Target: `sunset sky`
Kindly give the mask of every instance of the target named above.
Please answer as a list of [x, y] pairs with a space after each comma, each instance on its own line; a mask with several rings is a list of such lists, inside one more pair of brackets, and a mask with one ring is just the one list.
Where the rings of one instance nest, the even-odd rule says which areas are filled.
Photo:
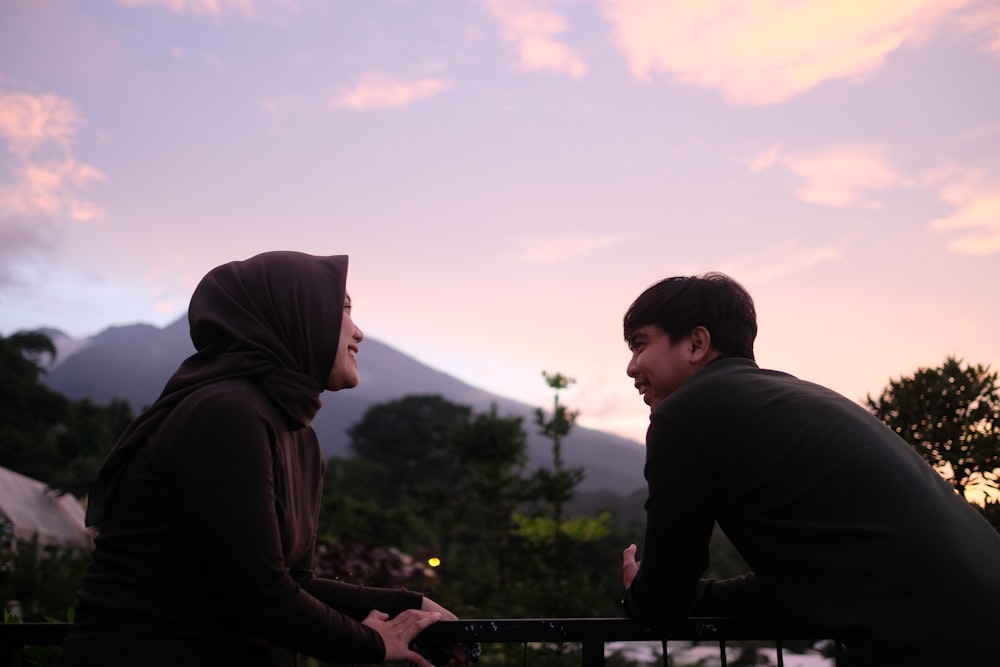
[[541, 371], [561, 372], [578, 380], [562, 400], [581, 412], [580, 423], [642, 440], [649, 414], [628, 379], [620, 317], [639, 292], [664, 276], [722, 270], [742, 282], [756, 299], [759, 319], [758, 362], [824, 384], [860, 402], [895, 378], [954, 356], [1000, 370], [1000, 0], [0, 0], [0, 334], [50, 325], [82, 338], [114, 325], [142, 322], [163, 326], [182, 316], [196, 281], [213, 266], [275, 248], [348, 255], [355, 320], [367, 335], [480, 388], [536, 405], [552, 403]]

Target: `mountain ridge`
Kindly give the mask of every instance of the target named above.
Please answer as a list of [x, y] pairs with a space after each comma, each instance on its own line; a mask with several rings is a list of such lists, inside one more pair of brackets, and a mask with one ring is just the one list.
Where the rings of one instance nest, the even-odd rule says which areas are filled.
[[[43, 380], [54, 390], [76, 400], [87, 398], [103, 405], [114, 399], [127, 400], [136, 414], [156, 400], [169, 376], [194, 349], [189, 337], [186, 316], [162, 328], [143, 323], [111, 326], [85, 339], [73, 339], [57, 329], [42, 329], [53, 341], [59, 353], [48, 368]], [[529, 460], [533, 466], [551, 466], [551, 441], [538, 434], [534, 422], [535, 406], [487, 392], [425, 364], [367, 335], [359, 359], [360, 385], [355, 389], [321, 395], [323, 406], [312, 424], [321, 442], [325, 456], [350, 456], [347, 431], [371, 406], [411, 395], [439, 395], [454, 403], [471, 406], [475, 412], [486, 412], [494, 403], [500, 415], [521, 417], [528, 438]], [[645, 453], [642, 444], [616, 435], [575, 425], [562, 447], [566, 466], [582, 466], [587, 474], [579, 490], [597, 492], [609, 491], [627, 497], [645, 485], [642, 475]]]

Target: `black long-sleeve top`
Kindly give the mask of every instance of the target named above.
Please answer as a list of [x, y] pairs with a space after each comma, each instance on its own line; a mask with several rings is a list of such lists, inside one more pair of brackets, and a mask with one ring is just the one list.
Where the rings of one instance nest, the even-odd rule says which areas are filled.
[[313, 576], [311, 571], [324, 462], [312, 428], [289, 429], [281, 413], [249, 379], [221, 381], [193, 392], [175, 407], [129, 464], [96, 541], [91, 565], [80, 595], [76, 623], [63, 646], [60, 665], [284, 665], [295, 651], [340, 663], [383, 661], [386, 649], [377, 633], [359, 622], [374, 608], [393, 615], [407, 608], [419, 608], [423, 597], [410, 591], [368, 588]]
[[[827, 389], [779, 372], [762, 370], [749, 358], [726, 358], [714, 360], [653, 410], [647, 437], [647, 525], [639, 572], [624, 596], [628, 615], [676, 620], [687, 615], [785, 614], [846, 641], [845, 665], [907, 665], [994, 664], [998, 659], [990, 644], [1000, 622], [1000, 535], [899, 437], [859, 405]], [[699, 580], [708, 565], [708, 539], [716, 520], [754, 573], [732, 580]]]

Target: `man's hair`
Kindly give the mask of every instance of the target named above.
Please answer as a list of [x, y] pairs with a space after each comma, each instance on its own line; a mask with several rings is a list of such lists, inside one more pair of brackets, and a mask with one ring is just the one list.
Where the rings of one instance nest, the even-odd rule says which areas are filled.
[[711, 335], [711, 346], [724, 355], [754, 358], [753, 344], [757, 333], [756, 313], [752, 298], [744, 288], [727, 275], [715, 271], [696, 276], [678, 276], [665, 279], [647, 288], [630, 306], [623, 319], [625, 341], [629, 343], [636, 330], [647, 325], [656, 325], [668, 335], [672, 344], [687, 337], [697, 325], [705, 327]]

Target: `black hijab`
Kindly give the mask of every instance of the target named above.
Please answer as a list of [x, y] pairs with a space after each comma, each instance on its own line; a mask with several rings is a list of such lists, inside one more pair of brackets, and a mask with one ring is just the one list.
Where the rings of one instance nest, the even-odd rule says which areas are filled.
[[91, 487], [86, 516], [87, 525], [99, 525], [105, 517], [122, 474], [135, 453], [180, 401], [196, 390], [215, 382], [238, 378], [250, 378], [282, 412], [291, 430], [307, 427], [321, 406], [320, 399], [337, 352], [345, 302], [348, 259], [346, 255], [322, 257], [291, 251], [275, 251], [218, 266], [204, 277], [192, 295], [188, 315], [191, 337], [197, 351], [180, 365], [155, 403], [132, 422], [118, 440]]

